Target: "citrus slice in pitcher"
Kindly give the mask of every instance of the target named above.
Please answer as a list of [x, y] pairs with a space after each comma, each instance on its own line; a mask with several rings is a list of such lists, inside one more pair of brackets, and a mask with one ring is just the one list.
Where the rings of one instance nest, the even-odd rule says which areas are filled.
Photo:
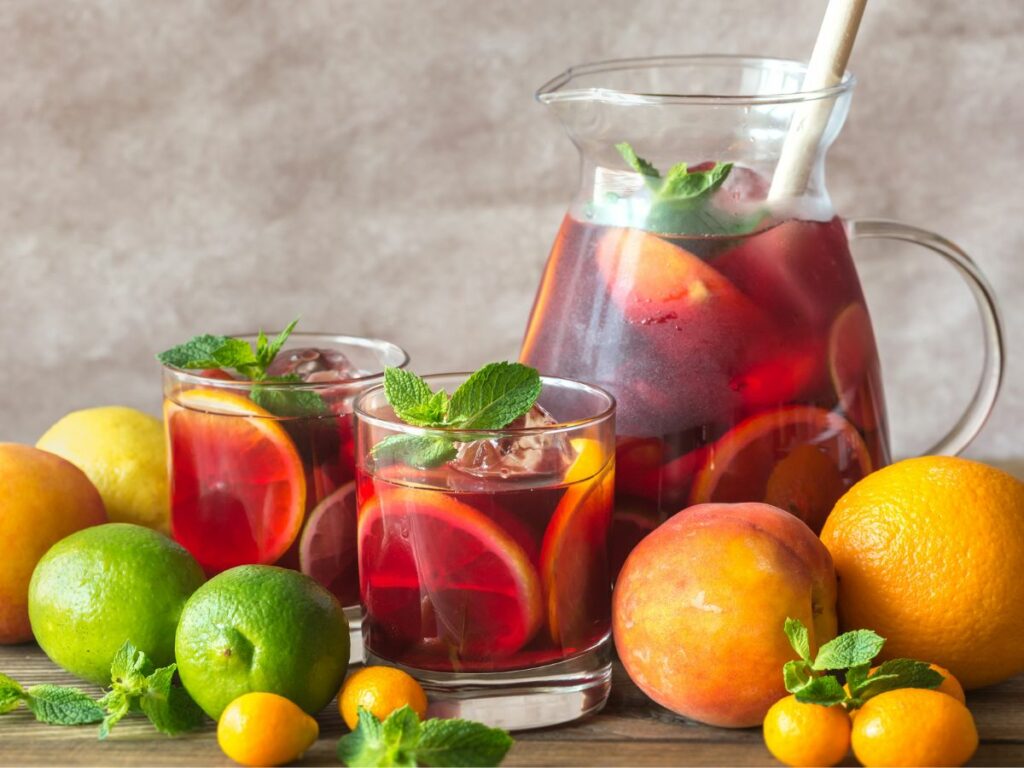
[[[839, 414], [811, 406], [794, 406], [759, 414], [740, 423], [712, 446], [705, 463], [696, 476], [690, 503], [764, 501], [768, 495], [770, 481], [784, 473], [783, 482], [773, 483], [773, 503], [798, 514], [812, 529], [819, 528], [840, 493], [872, 470], [872, 463], [867, 447], [857, 430]], [[838, 475], [840, 481], [831, 498], [816, 503], [814, 509], [800, 510], [801, 489], [819, 485], [827, 474], [823, 465]], [[788, 495], [775, 489], [790, 488]], [[796, 451], [802, 446], [810, 446], [810, 450]], [[809, 489], [809, 497], [818, 498]]]
[[836, 316], [829, 333], [828, 350], [830, 376], [842, 409], [852, 421], [865, 430], [872, 431], [877, 425], [877, 417], [873, 406], [874, 400], [867, 391], [869, 368], [871, 364], [875, 341], [868, 312], [862, 303], [851, 303]]
[[439, 491], [412, 488], [381, 491], [361, 509], [358, 523], [360, 572], [363, 598], [372, 623], [387, 626], [387, 633], [413, 642], [424, 638], [420, 612], [421, 596], [428, 597], [437, 633], [451, 655], [471, 662], [503, 657], [518, 651], [535, 635], [543, 620], [542, 591], [538, 574], [520, 545], [496, 523], [473, 507]]
[[164, 407], [171, 466], [172, 526], [174, 537], [188, 549], [209, 574], [243, 564], [270, 564], [280, 559], [297, 538], [305, 514], [306, 488], [302, 463], [293, 442], [274, 416], [247, 398], [234, 393], [208, 389], [194, 389], [178, 393], [173, 401], [167, 400]]
[[610, 580], [608, 565], [608, 535], [613, 501], [614, 471], [611, 462], [602, 466], [604, 452], [599, 442], [591, 439], [574, 439], [572, 443], [578, 454], [564, 477], [568, 486], [547, 527], [541, 547], [541, 574], [544, 587], [549, 632], [553, 640], [566, 651], [575, 652], [590, 646], [606, 632], [609, 618], [608, 591]]
[[313, 578], [333, 593], [344, 606], [356, 605], [359, 599], [356, 524], [356, 485], [353, 480], [340, 487], [322, 500], [311, 513], [301, 536], [299, 547], [299, 558], [300, 570]]

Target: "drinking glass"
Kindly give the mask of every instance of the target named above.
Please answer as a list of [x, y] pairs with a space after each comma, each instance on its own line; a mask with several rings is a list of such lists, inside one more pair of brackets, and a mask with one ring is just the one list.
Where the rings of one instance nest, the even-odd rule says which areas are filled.
[[[290, 373], [305, 380], [292, 383], [262, 383], [238, 379], [222, 369], [187, 370], [163, 366], [164, 412], [168, 447], [172, 533], [210, 575], [243, 564], [273, 564], [303, 571], [328, 588], [344, 607], [353, 631], [353, 658], [361, 658], [358, 631], [360, 617], [356, 545], [356, 501], [352, 404], [357, 393], [380, 382], [385, 366], [403, 367], [409, 360], [403, 349], [387, 341], [332, 334], [292, 333], [270, 372]], [[250, 343], [255, 335], [238, 337]]]
[[[433, 715], [466, 717], [509, 729], [536, 728], [576, 719], [601, 709], [610, 689], [610, 584], [608, 546], [614, 483], [614, 399], [603, 390], [572, 380], [544, 377], [537, 406], [517, 428], [459, 431], [413, 427], [397, 419], [381, 388], [369, 389], [356, 400], [359, 570], [364, 614], [363, 633], [367, 662], [400, 666], [418, 679], [430, 696]], [[422, 468], [376, 453], [374, 448], [395, 435], [414, 439], [455, 441], [457, 457], [439, 466]], [[430, 386], [453, 392], [469, 374], [446, 374], [425, 377]]]

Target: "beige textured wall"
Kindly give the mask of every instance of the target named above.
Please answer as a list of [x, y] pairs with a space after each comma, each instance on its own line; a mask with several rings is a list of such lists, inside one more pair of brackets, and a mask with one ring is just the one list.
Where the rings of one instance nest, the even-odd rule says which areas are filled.
[[[0, 439], [31, 440], [68, 409], [115, 401], [157, 411], [160, 387], [153, 352], [193, 334], [278, 326], [300, 312], [304, 328], [379, 335], [406, 345], [418, 371], [464, 367], [515, 353], [548, 246], [575, 181], [575, 156], [552, 117], [531, 99], [535, 87], [570, 64], [597, 59], [660, 53], [745, 52], [804, 57], [810, 49], [824, 0], [587, 0], [402, 0], [146, 2], [142, 0], [0, 0]], [[830, 188], [841, 213], [898, 218], [950, 234], [974, 254], [997, 288], [1008, 328], [1011, 362], [1002, 403], [970, 453], [1022, 469], [1024, 404], [1023, 136], [1024, 128], [1024, 3], [1019, 0], [871, 0], [851, 66], [861, 80], [847, 127], [829, 159]], [[863, 247], [860, 265], [882, 343], [897, 451], [910, 453], [938, 435], [970, 392], [978, 357], [978, 330], [969, 297], [950, 270], [938, 270], [910, 248]]]

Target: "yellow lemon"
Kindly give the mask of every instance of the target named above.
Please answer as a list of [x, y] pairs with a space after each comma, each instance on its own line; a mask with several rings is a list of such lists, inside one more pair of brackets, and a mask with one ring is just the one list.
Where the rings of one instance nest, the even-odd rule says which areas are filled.
[[81, 469], [98, 489], [103, 500], [110, 521], [132, 523], [150, 527], [169, 534], [169, 502], [165, 438], [161, 421], [132, 408], [109, 406], [75, 411], [59, 420], [38, 440], [37, 447], [62, 457]]

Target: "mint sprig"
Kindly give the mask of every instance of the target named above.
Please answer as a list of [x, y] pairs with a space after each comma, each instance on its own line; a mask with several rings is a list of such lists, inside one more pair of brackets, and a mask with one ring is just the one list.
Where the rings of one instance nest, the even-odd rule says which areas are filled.
[[25, 688], [7, 675], [0, 674], [0, 715], [12, 711], [23, 702], [39, 722], [57, 725], [74, 725], [100, 723], [99, 739], [105, 739], [113, 727], [130, 712], [141, 711], [162, 734], [175, 735], [194, 728], [202, 722], [203, 713], [182, 687], [173, 685], [175, 663], [155, 670], [145, 654], [127, 641], [114, 656], [111, 669], [112, 687], [99, 701], [76, 688], [65, 686], [46, 684]]
[[455, 458], [460, 437], [458, 430], [493, 430], [502, 429], [529, 411], [536, 402], [542, 387], [539, 372], [528, 366], [510, 362], [496, 362], [484, 366], [468, 377], [450, 397], [444, 390], [432, 391], [426, 381], [410, 371], [390, 367], [385, 369], [384, 380], [385, 396], [399, 419], [415, 427], [450, 430], [450, 434], [409, 435], [399, 434], [389, 436], [375, 445], [370, 453], [377, 462], [402, 462], [420, 468], [428, 468], [440, 465]]
[[719, 234], [737, 235], [749, 232], [756, 228], [765, 216], [761, 212], [748, 216], [740, 216], [717, 210], [710, 205], [710, 196], [723, 185], [733, 168], [733, 164], [717, 162], [709, 167], [691, 171], [685, 162], [676, 164], [663, 176], [653, 164], [638, 155], [628, 142], [614, 145], [627, 164], [643, 177], [644, 183], [652, 191], [652, 199], [645, 226], [649, 230], [663, 233], [700, 235]]
[[162, 364], [186, 370], [217, 368], [230, 369], [257, 384], [251, 390], [251, 400], [276, 416], [289, 417], [330, 414], [330, 408], [316, 391], [300, 389], [267, 388], [258, 385], [301, 383], [301, 378], [294, 375], [279, 377], [268, 376], [267, 371], [298, 323], [296, 318], [275, 339], [270, 339], [260, 329], [255, 344], [251, 345], [242, 340], [227, 336], [201, 335], [158, 354], [157, 358]]
[[359, 707], [357, 728], [353, 732], [342, 737], [337, 748], [337, 756], [345, 765], [355, 768], [402, 766], [430, 766], [434, 768], [449, 766], [498, 766], [514, 742], [507, 732], [470, 721], [455, 719], [431, 719], [421, 722], [415, 712], [407, 705], [393, 712], [382, 722], [365, 708]]
[[167, 735], [176, 735], [197, 727], [203, 721], [203, 713], [183, 688], [173, 685], [176, 664], [154, 669], [154, 665], [143, 652], [129, 642], [125, 642], [116, 654], [112, 662], [111, 673], [112, 684], [110, 690], [99, 702], [106, 712], [101, 725], [99, 737], [105, 739], [113, 727], [129, 712], [142, 711], [158, 731]]
[[[857, 630], [845, 633], [822, 645], [812, 658], [808, 630], [799, 620], [788, 618], [784, 624], [784, 631], [799, 658], [786, 663], [782, 669], [786, 690], [794, 694], [798, 701], [826, 706], [841, 705], [848, 709], [858, 708], [870, 698], [886, 691], [901, 688], [937, 688], [945, 678], [924, 662], [907, 659], [896, 659], [883, 662], [874, 672], [870, 672], [872, 661], [882, 650], [886, 640], [871, 630]], [[837, 676], [828, 672], [838, 672], [845, 674], [846, 690]]]

